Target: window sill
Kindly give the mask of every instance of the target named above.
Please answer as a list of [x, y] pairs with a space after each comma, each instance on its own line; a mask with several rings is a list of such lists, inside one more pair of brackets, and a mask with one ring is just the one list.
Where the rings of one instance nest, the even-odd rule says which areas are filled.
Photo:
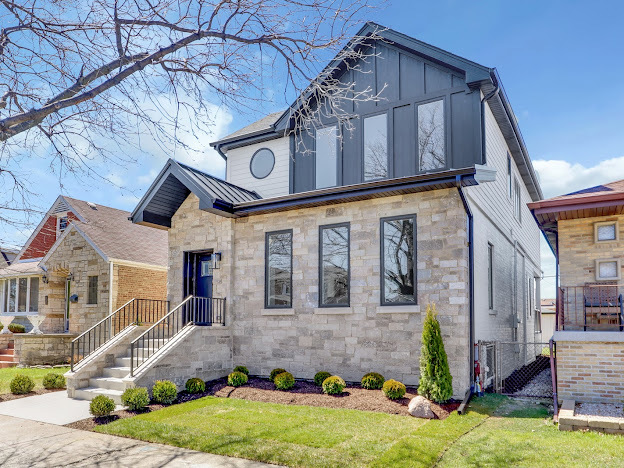
[[406, 305], [394, 306], [390, 305], [384, 306], [377, 306], [376, 310], [377, 314], [409, 314], [420, 313], [420, 305]]
[[314, 309], [314, 314], [323, 315], [346, 315], [354, 313], [352, 307], [320, 307]]
[[89, 308], [93, 308], [98, 306], [100, 304], [85, 304], [85, 307]]
[[498, 315], [498, 313], [495, 309], [488, 309], [489, 316], [490, 315], [494, 316]]
[[266, 316], [290, 316], [295, 315], [294, 309], [292, 308], [285, 308], [283, 309], [277, 308], [275, 309], [261, 309], [260, 311], [261, 315]]

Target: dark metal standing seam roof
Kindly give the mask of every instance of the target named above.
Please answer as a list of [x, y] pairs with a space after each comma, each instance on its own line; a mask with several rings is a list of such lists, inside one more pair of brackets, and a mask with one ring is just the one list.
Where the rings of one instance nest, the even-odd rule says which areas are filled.
[[224, 202], [233, 204], [256, 200], [262, 198], [257, 192], [245, 189], [186, 165], [181, 163], [176, 163], [182, 168], [188, 171], [188, 175], [203, 186], [207, 191], [213, 195], [213, 198], [218, 199]]

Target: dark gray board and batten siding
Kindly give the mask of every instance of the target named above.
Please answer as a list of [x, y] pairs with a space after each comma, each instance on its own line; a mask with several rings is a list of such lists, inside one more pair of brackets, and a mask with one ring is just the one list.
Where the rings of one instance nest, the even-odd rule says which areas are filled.
[[[361, 102], [345, 101], [345, 111], [358, 115], [352, 121], [352, 129], [342, 131], [342, 144], [338, 144], [338, 186], [356, 184], [364, 181], [363, 166], [363, 118], [387, 112], [388, 132], [388, 178], [395, 178], [418, 174], [417, 159], [417, 105], [439, 99], [444, 99], [446, 163], [445, 169], [469, 167], [483, 163], [481, 151], [481, 121], [480, 92], [468, 87], [461, 72], [437, 64], [386, 43], [377, 42], [371, 57], [361, 63], [362, 72], [351, 69], [344, 72], [340, 79], [345, 82], [354, 82], [355, 91], [363, 91], [369, 87], [375, 95], [379, 93], [380, 99]], [[315, 169], [313, 131], [301, 134], [302, 145], [293, 145], [294, 161], [291, 167], [291, 194], [315, 189]], [[332, 122], [322, 122], [319, 126], [328, 125]], [[300, 148], [306, 148], [313, 151], [303, 152]]]

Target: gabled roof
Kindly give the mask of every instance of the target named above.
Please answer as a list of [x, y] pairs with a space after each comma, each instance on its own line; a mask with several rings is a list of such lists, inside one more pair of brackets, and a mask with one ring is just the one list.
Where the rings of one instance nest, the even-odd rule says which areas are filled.
[[44, 272], [39, 265], [39, 261], [24, 261], [22, 262], [14, 263], [4, 268], [0, 269], [0, 278], [15, 277], [19, 276], [40, 275], [44, 274]]
[[528, 204], [530, 210], [532, 211], [552, 250], [557, 256], [557, 244], [558, 220], [564, 220], [603, 216], [619, 215], [624, 214], [624, 179], [605, 184], [594, 186], [567, 194]]
[[261, 199], [260, 195], [254, 191], [248, 190], [171, 159], [170, 158], [129, 217], [133, 222], [160, 228], [167, 228], [171, 226], [171, 218], [192, 191], [200, 200], [200, 209], [226, 216], [230, 213], [234, 204]]
[[13, 249], [0, 248], [0, 255], [9, 266], [14, 260], [19, 252], [17, 251], [11, 250]]
[[[401, 33], [372, 22], [366, 22], [344, 49], [352, 48], [373, 34], [379, 36], [392, 45], [430, 61], [462, 73], [468, 86], [474, 89], [481, 89], [484, 95], [489, 97], [488, 103], [511, 151], [512, 155], [531, 197], [535, 201], [542, 199], [543, 195], [515, 116], [495, 68], [487, 67]], [[223, 151], [230, 149], [284, 136], [293, 123], [292, 118], [297, 107], [301, 105], [312, 92], [310, 86], [284, 112], [271, 114], [211, 144], [225, 158]], [[341, 71], [344, 66], [342, 50], [324, 69], [318, 76], [327, 76]]]

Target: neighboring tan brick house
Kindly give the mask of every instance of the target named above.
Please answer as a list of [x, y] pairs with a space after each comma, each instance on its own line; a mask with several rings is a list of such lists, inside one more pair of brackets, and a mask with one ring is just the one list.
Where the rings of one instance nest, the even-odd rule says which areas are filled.
[[[419, 380], [420, 339], [426, 306], [435, 302], [451, 369], [455, 396], [462, 398], [473, 382], [473, 344], [480, 339], [532, 342], [541, 341], [539, 322], [540, 232], [525, 204], [541, 199], [541, 190], [511, 108], [494, 69], [484, 67], [391, 30], [381, 28], [385, 40], [353, 45], [375, 49], [367, 61], [353, 68], [336, 61], [330, 65], [333, 75], [356, 89], [381, 93], [382, 99], [345, 104], [353, 114], [354, 131], [339, 139], [335, 121], [326, 116], [311, 132], [298, 132], [294, 125], [295, 108], [272, 114], [212, 144], [228, 162], [224, 181], [170, 159], [131, 215], [133, 222], [169, 230], [169, 272], [168, 295], [172, 308], [189, 295], [226, 298], [225, 330], [232, 338], [232, 363], [246, 365], [252, 374], [267, 375], [272, 368], [285, 367], [297, 377], [310, 378], [323, 369], [353, 381], [374, 370], [413, 385]], [[378, 27], [368, 22], [357, 35], [364, 38]], [[304, 140], [312, 154], [302, 153], [296, 139]], [[172, 361], [166, 367], [172, 378], [180, 375]], [[215, 369], [209, 356], [204, 358], [203, 367]]]
[[553, 336], [557, 347], [557, 386], [559, 399], [573, 399], [581, 401], [612, 402], [621, 403], [624, 398], [624, 284], [622, 277], [624, 265], [624, 179], [534, 203], [528, 204], [548, 241], [557, 260], [557, 295], [555, 331]]
[[[69, 339], [58, 335], [69, 334], [74, 336], [83, 332], [133, 298], [165, 299], [167, 278], [167, 236], [161, 231], [133, 224], [128, 219], [128, 212], [62, 196], [60, 195], [10, 266], [0, 270], [0, 310], [2, 315], [15, 317], [14, 321], [31, 328], [29, 317], [38, 316], [43, 318], [39, 328], [52, 341], [61, 342], [65, 352], [62, 361], [67, 362]], [[45, 347], [44, 337], [39, 336], [36, 342]], [[16, 343], [16, 355], [22, 345]], [[37, 355], [43, 360], [55, 358]], [[42, 363], [31, 359], [28, 364]], [[20, 335], [19, 340], [29, 339]]]

